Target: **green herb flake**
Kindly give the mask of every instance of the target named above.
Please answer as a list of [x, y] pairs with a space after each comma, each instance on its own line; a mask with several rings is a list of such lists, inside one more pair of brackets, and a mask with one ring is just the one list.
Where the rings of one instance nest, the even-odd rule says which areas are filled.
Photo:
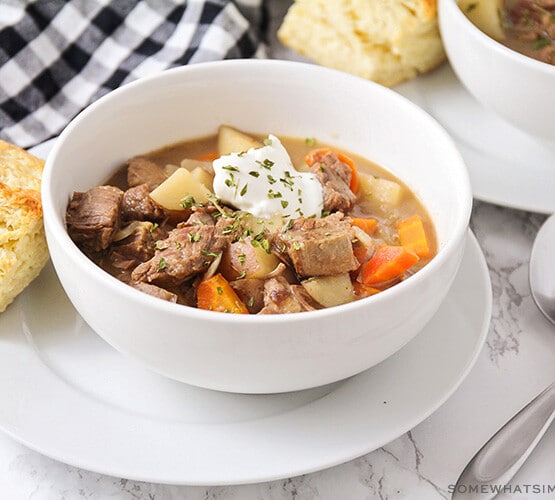
[[247, 190], [248, 184], [246, 183], [243, 188], [242, 188], [240, 192], [240, 196], [244, 197], [243, 196], [247, 193]]
[[187, 209], [191, 208], [193, 206], [197, 205], [197, 203], [194, 198], [193, 196], [189, 195], [182, 199], [179, 204], [182, 208]]
[[273, 167], [274, 163], [274, 162], [267, 158], [262, 161], [257, 160], [256, 162], [264, 168], [268, 170], [269, 170]]
[[311, 137], [307, 138], [305, 138], [305, 143], [308, 147], [312, 147], [314, 146], [316, 142], [315, 138]]
[[249, 175], [254, 176], [252, 177], [258, 178], [260, 174], [259, 172], [255, 171], [249, 171]]
[[301, 244], [297, 241], [296, 241], [292, 243], [293, 248], [296, 250], [300, 250], [301, 248]]
[[157, 271], [161, 271], [165, 269], [166, 269], [167, 265], [166, 259], [163, 257], [161, 257], [158, 263], [157, 267]]
[[286, 232], [290, 229], [292, 228], [293, 224], [293, 219], [289, 219], [286, 225], [283, 226], [282, 231], [282, 232]]
[[224, 292], [222, 287], [221, 286], [217, 286], [217, 292], [219, 295], [223, 295]]
[[282, 197], [282, 193], [280, 192], [275, 192], [271, 189], [269, 189], [267, 195], [269, 199], [283, 198]]
[[281, 205], [283, 209], [287, 208], [287, 207], [289, 203], [288, 201], [284, 200], [282, 200], [281, 203]]
[[540, 50], [550, 45], [551, 45], [551, 41], [547, 38], [539, 38], [534, 42], [533, 47], [534, 50]]

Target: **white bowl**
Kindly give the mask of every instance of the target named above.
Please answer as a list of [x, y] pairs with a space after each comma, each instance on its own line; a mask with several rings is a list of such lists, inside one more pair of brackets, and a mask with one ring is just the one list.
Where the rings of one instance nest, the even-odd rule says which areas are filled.
[[[409, 101], [390, 90], [353, 76], [308, 64], [280, 61], [241, 60], [193, 65], [171, 70], [127, 85], [103, 97], [79, 115], [61, 134], [47, 160], [42, 184], [45, 226], [52, 260], [65, 291], [79, 313], [98, 334], [118, 350], [137, 359], [156, 372], [187, 383], [208, 388], [245, 393], [269, 393], [297, 390], [326, 384], [354, 375], [384, 360], [412, 339], [435, 313], [447, 293], [461, 262], [472, 202], [471, 190], [466, 168], [451, 139], [435, 121]], [[71, 194], [103, 183], [127, 158], [180, 140], [208, 135], [224, 122], [245, 130], [301, 137], [313, 137], [368, 157], [404, 180], [426, 206], [434, 222], [439, 243], [438, 255], [422, 270], [403, 282], [373, 297], [336, 307], [297, 314], [251, 316], [222, 314], [165, 302], [133, 289], [101, 270], [76, 247], [65, 230], [65, 209]]]
[[555, 100], [552, 95], [555, 88], [555, 66], [531, 58], [506, 47], [484, 33], [471, 22], [458, 6], [456, 0], [439, 0], [438, 7], [440, 29], [442, 38], [450, 64], [462, 83], [477, 100], [488, 109], [492, 110], [509, 123], [535, 137], [555, 141]]

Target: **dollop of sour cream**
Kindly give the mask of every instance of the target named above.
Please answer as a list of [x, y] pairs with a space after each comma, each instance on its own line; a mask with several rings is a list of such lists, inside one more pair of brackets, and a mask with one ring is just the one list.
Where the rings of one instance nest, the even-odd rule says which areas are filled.
[[252, 148], [245, 152], [225, 155], [213, 161], [215, 175], [213, 183], [214, 192], [219, 199], [241, 210], [247, 211], [257, 217], [267, 218], [280, 214], [283, 218], [311, 217], [321, 217], [323, 206], [323, 198], [322, 187], [315, 174], [296, 171], [292, 163], [289, 154], [276, 136], [270, 134], [263, 147]]

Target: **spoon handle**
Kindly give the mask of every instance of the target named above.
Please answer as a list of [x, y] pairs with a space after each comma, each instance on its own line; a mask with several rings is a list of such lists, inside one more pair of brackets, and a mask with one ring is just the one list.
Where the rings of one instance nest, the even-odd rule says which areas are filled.
[[492, 498], [497, 494], [495, 487], [501, 487], [508, 483], [532, 452], [555, 417], [555, 381], [522, 409], [486, 442], [471, 460], [463, 471], [456, 484], [453, 494], [452, 499], [487, 499]]

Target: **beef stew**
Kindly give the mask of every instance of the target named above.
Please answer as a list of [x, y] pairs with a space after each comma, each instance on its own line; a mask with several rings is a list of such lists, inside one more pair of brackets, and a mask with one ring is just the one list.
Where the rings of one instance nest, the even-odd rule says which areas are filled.
[[342, 304], [381, 292], [407, 278], [427, 264], [438, 251], [433, 224], [424, 207], [403, 183], [370, 161], [315, 140], [246, 134], [224, 125], [216, 135], [176, 144], [132, 158], [103, 185], [74, 195], [67, 207], [66, 221], [69, 235], [87, 256], [111, 275], [137, 289], [156, 297], [187, 306], [229, 313], [268, 314], [310, 311]]

